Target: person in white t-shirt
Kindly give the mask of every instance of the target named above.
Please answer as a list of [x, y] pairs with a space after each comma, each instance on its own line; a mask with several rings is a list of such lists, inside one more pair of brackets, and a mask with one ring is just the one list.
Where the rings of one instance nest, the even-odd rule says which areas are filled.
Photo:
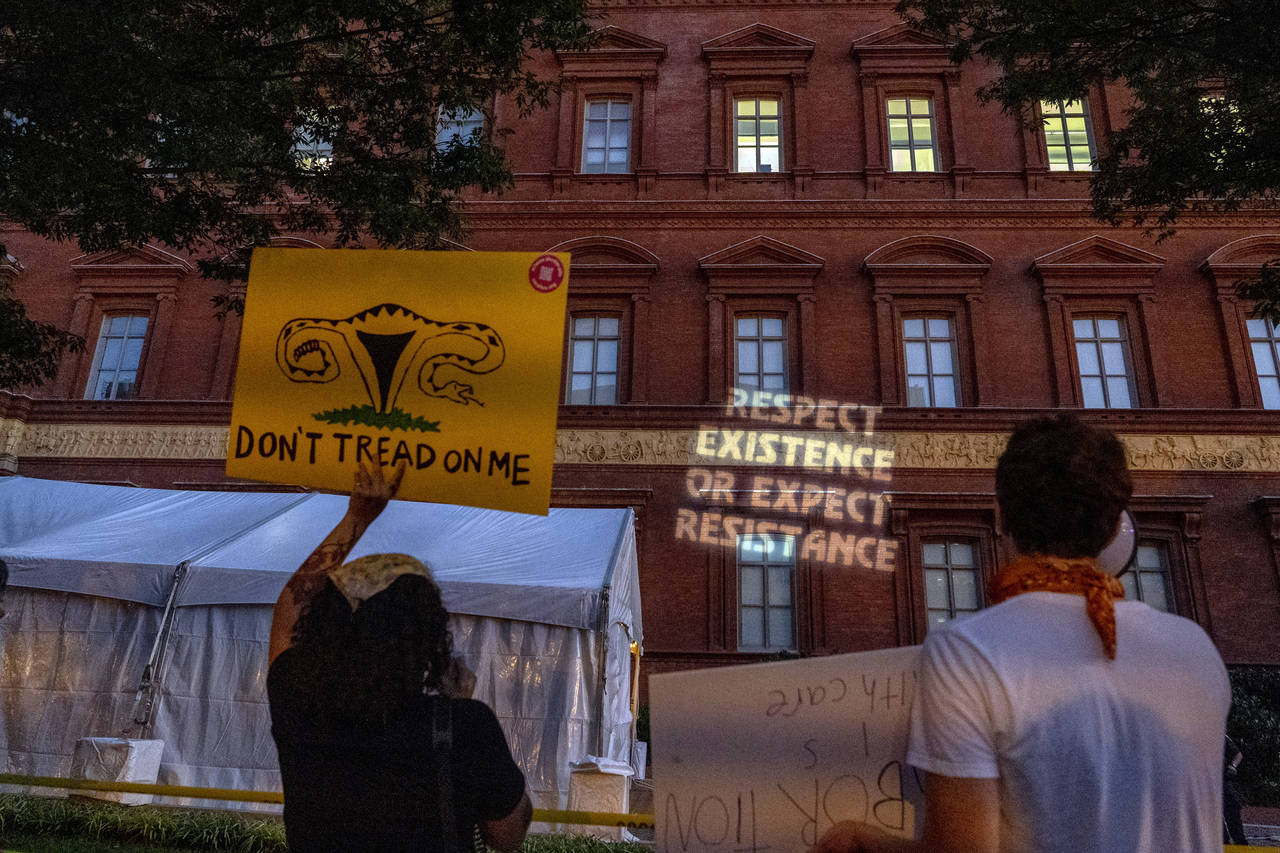
[[1113, 536], [1132, 489], [1123, 447], [1111, 432], [1087, 426], [1072, 415], [1031, 421], [1015, 431], [996, 468], [997, 494], [1003, 526], [1020, 555], [990, 580], [986, 610], [932, 629], [924, 645], [919, 686], [913, 708], [907, 762], [925, 772], [924, 838], [914, 842], [894, 839], [864, 824], [841, 822], [825, 834], [816, 848], [821, 853], [865, 851], [1071, 851], [1138, 851], [1191, 853], [1222, 850], [1222, 746], [1230, 695], [1225, 666], [1211, 641], [1197, 623], [1124, 598], [1121, 582], [1097, 569], [1095, 559]]

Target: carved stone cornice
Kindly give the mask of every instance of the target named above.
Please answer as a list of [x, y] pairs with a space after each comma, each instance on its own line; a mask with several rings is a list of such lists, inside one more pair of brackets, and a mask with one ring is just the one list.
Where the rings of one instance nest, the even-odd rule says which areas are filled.
[[[30, 424], [19, 418], [1, 418], [0, 423], [0, 459], [37, 458], [215, 460], [225, 458], [229, 429], [224, 425], [57, 423]], [[1280, 473], [1280, 436], [1258, 434], [1185, 434], [1179, 435], [1121, 434], [1134, 472]], [[698, 429], [559, 429], [556, 436], [555, 463], [572, 465], [675, 466], [732, 465], [753, 468], [753, 463], [711, 458], [697, 454]], [[879, 431], [870, 439], [840, 431], [780, 430], [786, 434], [845, 444], [867, 443], [894, 451], [894, 468], [921, 470], [992, 470], [1005, 445], [1008, 432], [951, 432]], [[771, 424], [742, 422], [726, 428], [771, 432], [781, 431]]]
[[666, 46], [662, 43], [612, 25], [608, 25], [596, 31], [596, 41], [592, 48], [584, 51], [556, 51], [555, 55], [562, 65], [562, 76], [567, 78], [618, 77], [639, 77], [656, 78], [658, 64], [666, 57]]
[[1272, 234], [1251, 236], [1233, 241], [1221, 247], [1210, 255], [1199, 268], [1209, 275], [1214, 284], [1219, 301], [1236, 301], [1235, 286], [1238, 280], [1257, 274], [1262, 264], [1273, 259], [1280, 251], [1280, 235]]
[[0, 472], [7, 473], [16, 473], [18, 468], [18, 455], [22, 445], [26, 428], [25, 421], [15, 418], [0, 418]]
[[[1076, 229], [1097, 227], [1085, 203], [1077, 201], [1008, 199], [995, 206], [986, 201], [948, 200], [925, 201], [857, 200], [842, 202], [779, 199], [775, 200], [725, 200], [713, 206], [701, 201], [646, 202], [642, 203], [562, 201], [551, 207], [541, 202], [475, 201], [464, 204], [472, 232], [554, 226], [594, 234], [629, 227], [651, 227], [663, 229], [722, 229], [727, 218], [742, 227], [760, 230], [833, 229], [868, 226], [882, 227], [888, 221], [898, 230], [927, 231], [945, 226], [972, 228], [1025, 230]], [[1275, 228], [1280, 221], [1280, 214], [1257, 210], [1188, 216], [1179, 220], [1179, 230], [1238, 228]]]
[[851, 44], [850, 53], [864, 72], [877, 72], [890, 75], [903, 74], [913, 75], [926, 74], [940, 74], [957, 70], [951, 60], [949, 45], [935, 38], [914, 29], [909, 23], [899, 23], [855, 39]]
[[28, 424], [21, 437], [17, 455], [21, 458], [29, 457], [204, 460], [225, 459], [229, 432], [226, 426], [68, 424]]
[[757, 22], [701, 43], [702, 53], [712, 73], [734, 76], [785, 75], [804, 74], [815, 47], [815, 42], [803, 36]]
[[955, 293], [967, 296], [980, 296], [983, 290], [983, 279], [994, 260], [980, 249], [957, 239], [935, 235], [916, 235], [897, 240], [876, 249], [867, 255], [862, 265], [873, 276], [873, 295], [918, 295], [940, 293]]
[[1071, 295], [1128, 293], [1137, 296], [1150, 295], [1154, 298], [1154, 277], [1165, 264], [1165, 258], [1139, 248], [1097, 234], [1038, 257], [1032, 262], [1031, 270], [1042, 281], [1045, 294], [1059, 293]]
[[190, 274], [195, 267], [185, 258], [152, 245], [86, 254], [71, 259], [71, 268], [79, 280], [84, 281], [91, 279], [146, 278], [178, 279]]
[[597, 235], [563, 241], [547, 249], [548, 252], [565, 252], [573, 255], [569, 292], [577, 294], [618, 293], [648, 295], [651, 280], [660, 269], [660, 259], [653, 252], [633, 242], [604, 235]]
[[812, 293], [815, 279], [825, 265], [823, 258], [765, 235], [759, 235], [699, 258], [699, 267], [707, 278], [711, 293], [747, 293], [765, 290], [771, 293]]

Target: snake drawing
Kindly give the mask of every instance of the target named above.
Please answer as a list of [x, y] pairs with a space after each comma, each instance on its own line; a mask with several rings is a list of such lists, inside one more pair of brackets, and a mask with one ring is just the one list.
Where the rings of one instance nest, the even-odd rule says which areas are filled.
[[475, 397], [472, 386], [454, 380], [438, 383], [435, 371], [449, 365], [472, 374], [486, 374], [498, 369], [505, 360], [505, 347], [498, 331], [480, 322], [436, 322], [398, 304], [382, 303], [342, 319], [296, 318], [285, 323], [278, 336], [276, 350], [277, 363], [288, 379], [295, 382], [328, 383], [340, 376], [340, 353], [349, 353], [375, 409], [382, 414], [391, 410], [409, 374], [416, 369], [419, 388], [428, 396], [443, 398], [460, 404], [483, 403]]

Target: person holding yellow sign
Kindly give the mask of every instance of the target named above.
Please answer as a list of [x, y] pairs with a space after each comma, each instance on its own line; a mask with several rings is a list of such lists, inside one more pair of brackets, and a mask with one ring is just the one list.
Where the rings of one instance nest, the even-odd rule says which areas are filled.
[[405, 554], [377, 554], [342, 563], [359, 539], [396, 493], [406, 468], [402, 465], [387, 479], [378, 465], [359, 466], [346, 515], [287, 582], [273, 610], [267, 687], [285, 797], [284, 819], [290, 849], [295, 853], [431, 851], [454, 853], [470, 850], [474, 832], [498, 851], [513, 851], [521, 845], [533, 811], [523, 780], [492, 710], [469, 697], [474, 679], [452, 652], [447, 613], [428, 567]]

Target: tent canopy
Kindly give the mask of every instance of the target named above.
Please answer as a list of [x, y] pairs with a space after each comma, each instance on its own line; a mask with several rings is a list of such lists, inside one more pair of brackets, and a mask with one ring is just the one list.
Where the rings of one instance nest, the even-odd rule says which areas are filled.
[[[177, 564], [189, 563], [178, 606], [274, 603], [289, 576], [342, 517], [348, 499], [326, 494], [205, 492], [131, 488], [9, 477], [0, 479], [0, 557], [8, 562], [12, 586], [76, 593], [164, 606]], [[633, 521], [630, 509], [552, 509], [547, 517], [447, 505], [393, 501], [355, 547], [352, 556], [389, 551], [411, 553], [431, 565], [450, 612], [592, 629], [603, 627], [605, 617], [626, 624], [633, 639], [639, 640], [639, 594], [634, 565]], [[601, 613], [608, 589], [610, 614]]]
[[[0, 769], [38, 775], [65, 775], [78, 737], [114, 734], [134, 715], [140, 673], [155, 659], [163, 690], [150, 732], [166, 744], [159, 777], [162, 783], [268, 790], [280, 788], [266, 699], [267, 647], [273, 604], [288, 577], [342, 517], [348, 500], [343, 496], [289, 493], [189, 492], [106, 486], [12, 477], [0, 478], [0, 555], [10, 566], [9, 614], [0, 626]], [[545, 517], [453, 506], [393, 501], [359, 541], [354, 556], [389, 551], [412, 553], [432, 565], [450, 613], [454, 646], [477, 674], [476, 698], [492, 705], [539, 806], [554, 808], [566, 805], [570, 763], [592, 753], [626, 761], [631, 750], [630, 643], [642, 641], [634, 523], [630, 509], [554, 509]], [[179, 564], [188, 566], [169, 608]]]

